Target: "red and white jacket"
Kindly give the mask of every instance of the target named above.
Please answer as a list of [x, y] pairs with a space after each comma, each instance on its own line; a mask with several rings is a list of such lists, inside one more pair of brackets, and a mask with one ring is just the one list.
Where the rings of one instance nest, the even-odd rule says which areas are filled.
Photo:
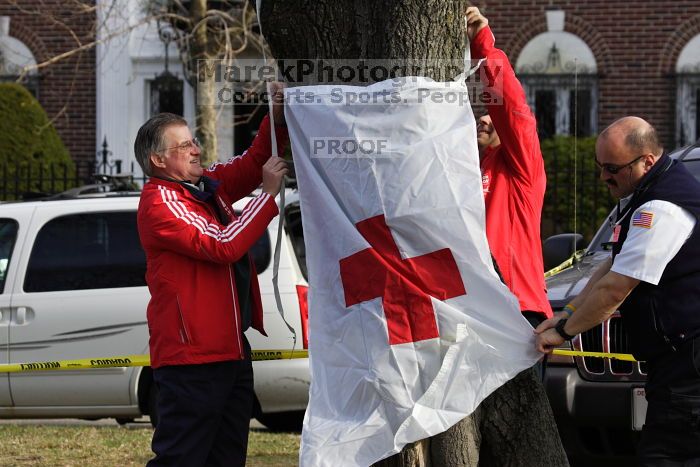
[[471, 57], [475, 59], [486, 58], [481, 67], [486, 82], [493, 86], [488, 91], [500, 101], [486, 106], [501, 142], [497, 148], [485, 148], [480, 161], [486, 212], [486, 234], [491, 249], [506, 284], [519, 300], [522, 311], [535, 311], [547, 317], [552, 317], [552, 310], [547, 298], [540, 233], [541, 216], [546, 186], [546, 176], [537, 133], [536, 119], [529, 107], [522, 87], [517, 79], [505, 53], [495, 47], [495, 39], [488, 25], [476, 34], [471, 44]]
[[[274, 198], [264, 193], [252, 199], [237, 218], [231, 208], [233, 202], [246, 196], [261, 183], [263, 165], [271, 155], [269, 118], [265, 117], [251, 146], [243, 155], [212, 166], [203, 174], [220, 182], [215, 194], [219, 205], [225, 206], [231, 222], [223, 226], [210, 205], [197, 199], [184, 187], [178, 183], [152, 178], [144, 186], [138, 209], [138, 228], [147, 263], [146, 280], [151, 296], [147, 311], [151, 364], [153, 368], [169, 365], [198, 364], [244, 358], [240, 313], [232, 264], [244, 256], [266, 229], [269, 223], [279, 212]], [[252, 326], [264, 335], [262, 305], [255, 269], [251, 260], [251, 300]], [[277, 128], [276, 133], [280, 150], [286, 146], [287, 130]]]

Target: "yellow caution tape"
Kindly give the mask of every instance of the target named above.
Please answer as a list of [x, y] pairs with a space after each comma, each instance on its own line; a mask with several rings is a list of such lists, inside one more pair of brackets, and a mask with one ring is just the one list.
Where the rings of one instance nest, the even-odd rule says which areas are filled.
[[574, 263], [579, 261], [583, 256], [585, 250], [578, 250], [569, 258], [565, 261], [559, 265], [549, 270], [544, 273], [544, 277], [548, 278], [572, 266]]
[[558, 355], [564, 356], [581, 357], [586, 357], [607, 358], [628, 361], [638, 361], [630, 354], [612, 353], [598, 352], [582, 351], [578, 351], [559, 349], [553, 350], [553, 354]]
[[296, 350], [292, 351], [278, 350], [252, 350], [252, 361], [273, 360], [289, 359], [304, 358], [308, 358], [308, 350]]
[[[44, 371], [75, 370], [100, 368], [150, 366], [150, 355], [130, 355], [122, 356], [88, 359], [84, 359], [8, 364], [0, 364], [0, 373]], [[253, 361], [275, 360], [304, 358], [308, 358], [308, 350], [256, 350], [251, 352]], [[628, 361], [636, 361], [633, 356], [629, 354], [578, 351], [555, 349], [552, 354], [564, 356], [609, 358]]]
[[[128, 355], [102, 358], [69, 360], [8, 364], [0, 364], [0, 373], [43, 371], [74, 370], [102, 368], [146, 366], [150, 366], [150, 359], [149, 355]], [[308, 350], [253, 350], [252, 355], [252, 361], [308, 358]]]
[[39, 371], [72, 370], [91, 368], [105, 368], [116, 367], [139, 366], [146, 366], [150, 365], [150, 359], [148, 355], [131, 355], [127, 356], [122, 356], [101, 358], [38, 362], [28, 363], [4, 364], [0, 365], [0, 373]]

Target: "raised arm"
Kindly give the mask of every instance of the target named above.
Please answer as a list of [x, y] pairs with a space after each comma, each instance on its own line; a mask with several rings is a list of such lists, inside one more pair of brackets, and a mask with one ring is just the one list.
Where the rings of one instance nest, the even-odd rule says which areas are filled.
[[[246, 196], [259, 186], [262, 180], [262, 167], [272, 154], [270, 133], [271, 129], [269, 116], [265, 116], [249, 149], [240, 156], [234, 157], [225, 162], [213, 164], [205, 173], [206, 176], [222, 181], [222, 188], [233, 201], [238, 200]], [[276, 125], [275, 130], [279, 154], [283, 154], [288, 142], [287, 128], [283, 126]]]
[[534, 180], [535, 176], [541, 172], [543, 163], [537, 133], [536, 119], [528, 105], [524, 91], [505, 53], [501, 50], [495, 47], [495, 39], [486, 19], [474, 6], [467, 9], [467, 33], [470, 39], [471, 59], [485, 59], [481, 66], [481, 77], [485, 87], [484, 91], [489, 93], [492, 102], [486, 106], [502, 145], [505, 149], [503, 157], [507, 157], [512, 173], [524, 183]]

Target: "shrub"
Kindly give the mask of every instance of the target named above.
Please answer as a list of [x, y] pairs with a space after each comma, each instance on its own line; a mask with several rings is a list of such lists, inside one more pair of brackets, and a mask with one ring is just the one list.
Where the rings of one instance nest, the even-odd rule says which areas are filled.
[[[540, 142], [547, 175], [547, 188], [542, 218], [542, 238], [555, 234], [576, 231], [584, 236], [589, 241], [615, 204], [606, 187], [599, 179], [599, 173], [595, 163], [595, 137], [577, 138], [576, 145], [574, 137], [558, 136]], [[574, 191], [574, 173], [576, 173], [576, 191]], [[576, 216], [574, 216], [574, 207], [576, 207]], [[574, 217], [576, 217], [576, 226], [574, 226]]]
[[15, 193], [51, 191], [58, 191], [68, 188], [64, 182], [51, 182], [49, 176], [52, 172], [57, 176], [73, 177], [75, 168], [68, 151], [39, 103], [26, 88], [16, 83], [0, 83], [0, 136], [0, 195], [11, 199]]

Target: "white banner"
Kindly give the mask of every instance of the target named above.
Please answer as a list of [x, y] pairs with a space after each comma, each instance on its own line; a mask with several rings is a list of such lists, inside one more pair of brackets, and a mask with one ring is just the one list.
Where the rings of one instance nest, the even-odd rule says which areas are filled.
[[328, 85], [287, 89], [287, 119], [298, 180], [309, 276], [309, 345], [312, 383], [302, 436], [300, 462], [302, 466], [366, 466], [399, 451], [408, 443], [441, 433], [472, 412], [487, 395], [538, 359], [531, 328], [519, 311], [517, 300], [498, 279], [492, 265], [484, 229], [484, 206], [473, 115], [466, 86], [458, 83], [441, 83], [419, 78], [402, 81], [388, 80], [366, 87]]

